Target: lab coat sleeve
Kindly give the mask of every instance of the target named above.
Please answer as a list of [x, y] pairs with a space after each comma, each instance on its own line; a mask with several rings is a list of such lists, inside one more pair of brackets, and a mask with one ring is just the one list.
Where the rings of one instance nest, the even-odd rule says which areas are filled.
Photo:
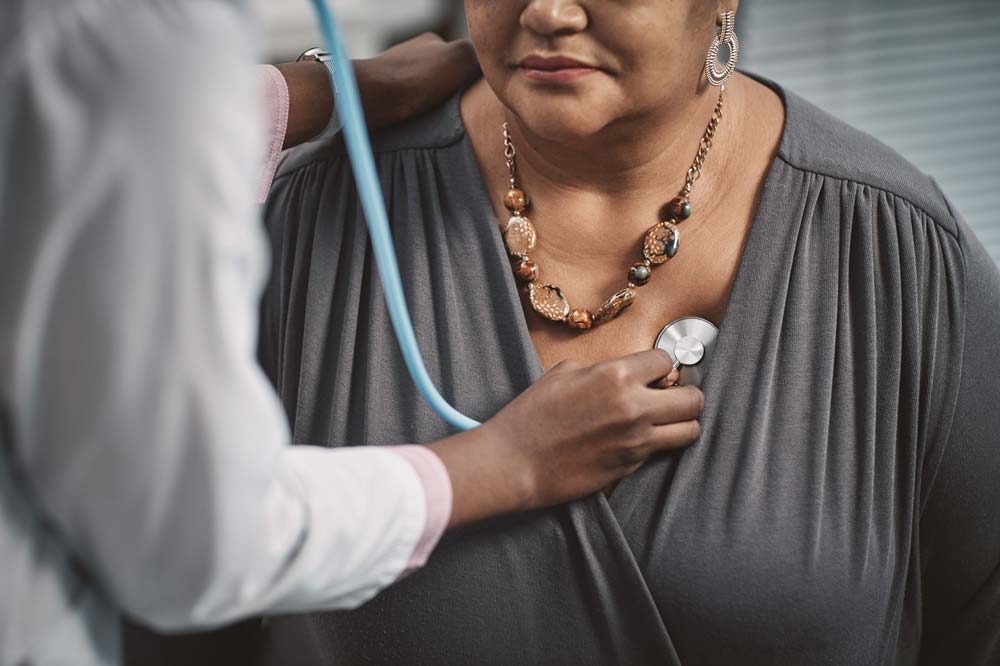
[[26, 49], [13, 124], [26, 153], [7, 183], [17, 223], [36, 238], [32, 255], [24, 258], [24, 298], [17, 317], [14, 400], [15, 446], [40, 506], [83, 568], [130, 615], [161, 630], [210, 626], [253, 614], [357, 606], [399, 577], [424, 532], [428, 506], [419, 475], [405, 457], [380, 449], [290, 447], [286, 416], [255, 359], [258, 297], [267, 268], [266, 243], [252, 199], [261, 157], [259, 91], [242, 3], [201, 0], [180, 1], [96, 0], [73, 4]]
[[263, 95], [266, 130], [265, 152], [256, 193], [256, 203], [261, 204], [265, 202], [274, 178], [283, 147], [287, 129], [290, 107], [290, 96], [286, 80], [278, 69], [271, 65], [260, 65], [258, 69]]
[[[934, 473], [919, 527], [922, 637], [919, 666], [951, 665], [986, 666], [1000, 664], [1000, 353], [1000, 270], [964, 222], [958, 224], [964, 269], [964, 286], [962, 360], [960, 367], [946, 368], [960, 378], [950, 432]], [[941, 344], [958, 344], [955, 340], [941, 340]]]

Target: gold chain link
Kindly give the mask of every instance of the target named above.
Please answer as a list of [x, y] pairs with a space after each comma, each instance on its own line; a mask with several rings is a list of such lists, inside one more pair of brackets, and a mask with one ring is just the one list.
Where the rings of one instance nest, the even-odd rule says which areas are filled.
[[689, 196], [695, 183], [701, 176], [701, 169], [713, 143], [714, 136], [722, 118], [725, 88], [724, 84], [720, 89], [719, 99], [700, 142], [699, 147], [693, 162], [687, 173], [685, 184], [682, 190], [683, 197]]
[[[723, 116], [725, 85], [720, 87], [719, 99], [714, 109], [713, 114], [700, 141], [696, 155], [691, 165], [687, 171], [685, 183], [681, 191], [682, 196], [689, 197], [696, 181], [700, 178], [703, 165], [712, 146], [714, 137]], [[516, 163], [516, 152], [511, 135], [508, 123], [503, 122], [504, 152], [511, 188], [517, 187]]]
[[516, 168], [515, 162], [516, 154], [516, 150], [513, 144], [508, 123], [503, 122], [504, 150], [511, 188], [517, 187]]

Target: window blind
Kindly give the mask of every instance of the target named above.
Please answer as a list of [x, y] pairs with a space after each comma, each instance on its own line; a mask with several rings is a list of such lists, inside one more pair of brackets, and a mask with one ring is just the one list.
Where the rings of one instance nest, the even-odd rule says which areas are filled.
[[999, 264], [1000, 262], [1000, 1], [867, 0], [743, 0], [737, 19], [737, 31], [741, 38], [741, 67], [771, 78], [852, 125], [878, 137], [935, 179]]

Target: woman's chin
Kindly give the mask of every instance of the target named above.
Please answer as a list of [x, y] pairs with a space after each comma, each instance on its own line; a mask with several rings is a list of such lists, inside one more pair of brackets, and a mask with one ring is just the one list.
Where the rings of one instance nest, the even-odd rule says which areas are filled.
[[525, 129], [539, 138], [560, 143], [569, 143], [594, 136], [607, 126], [612, 119], [600, 110], [577, 103], [553, 103], [530, 103], [522, 106], [516, 105], [512, 107]]
[[505, 90], [504, 101], [529, 131], [540, 138], [560, 142], [569, 142], [594, 136], [616, 119], [617, 114], [613, 102], [617, 97], [615, 90], [602, 89], [608, 86], [590, 85], [551, 87], [536, 85], [524, 85], [517, 82]]

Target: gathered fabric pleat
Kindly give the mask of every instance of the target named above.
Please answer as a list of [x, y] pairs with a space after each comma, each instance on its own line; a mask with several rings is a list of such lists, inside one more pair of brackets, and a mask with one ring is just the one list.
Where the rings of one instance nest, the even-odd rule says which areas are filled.
[[[601, 494], [561, 507], [491, 520], [447, 534], [428, 564], [359, 610], [280, 618], [270, 622], [262, 663], [287, 664], [800, 664], [805, 663], [914, 664], [920, 628], [917, 522], [954, 413], [962, 346], [964, 279], [956, 222], [915, 194], [915, 182], [879, 165], [888, 158], [826, 119], [800, 99], [785, 93], [788, 117], [781, 149], [768, 175], [735, 280], [708, 378], [700, 441], [686, 451], [660, 456], [623, 481], [609, 499]], [[297, 443], [326, 445], [428, 442], [451, 432], [418, 396], [396, 345], [344, 150], [336, 142], [292, 153], [280, 170], [266, 213], [274, 251], [274, 274], [262, 310], [261, 359], [284, 398]], [[449, 402], [476, 419], [487, 419], [542, 374], [500, 235], [454, 98], [442, 109], [379, 138], [377, 159], [414, 326], [430, 375]], [[875, 165], [854, 173], [838, 150]]]

